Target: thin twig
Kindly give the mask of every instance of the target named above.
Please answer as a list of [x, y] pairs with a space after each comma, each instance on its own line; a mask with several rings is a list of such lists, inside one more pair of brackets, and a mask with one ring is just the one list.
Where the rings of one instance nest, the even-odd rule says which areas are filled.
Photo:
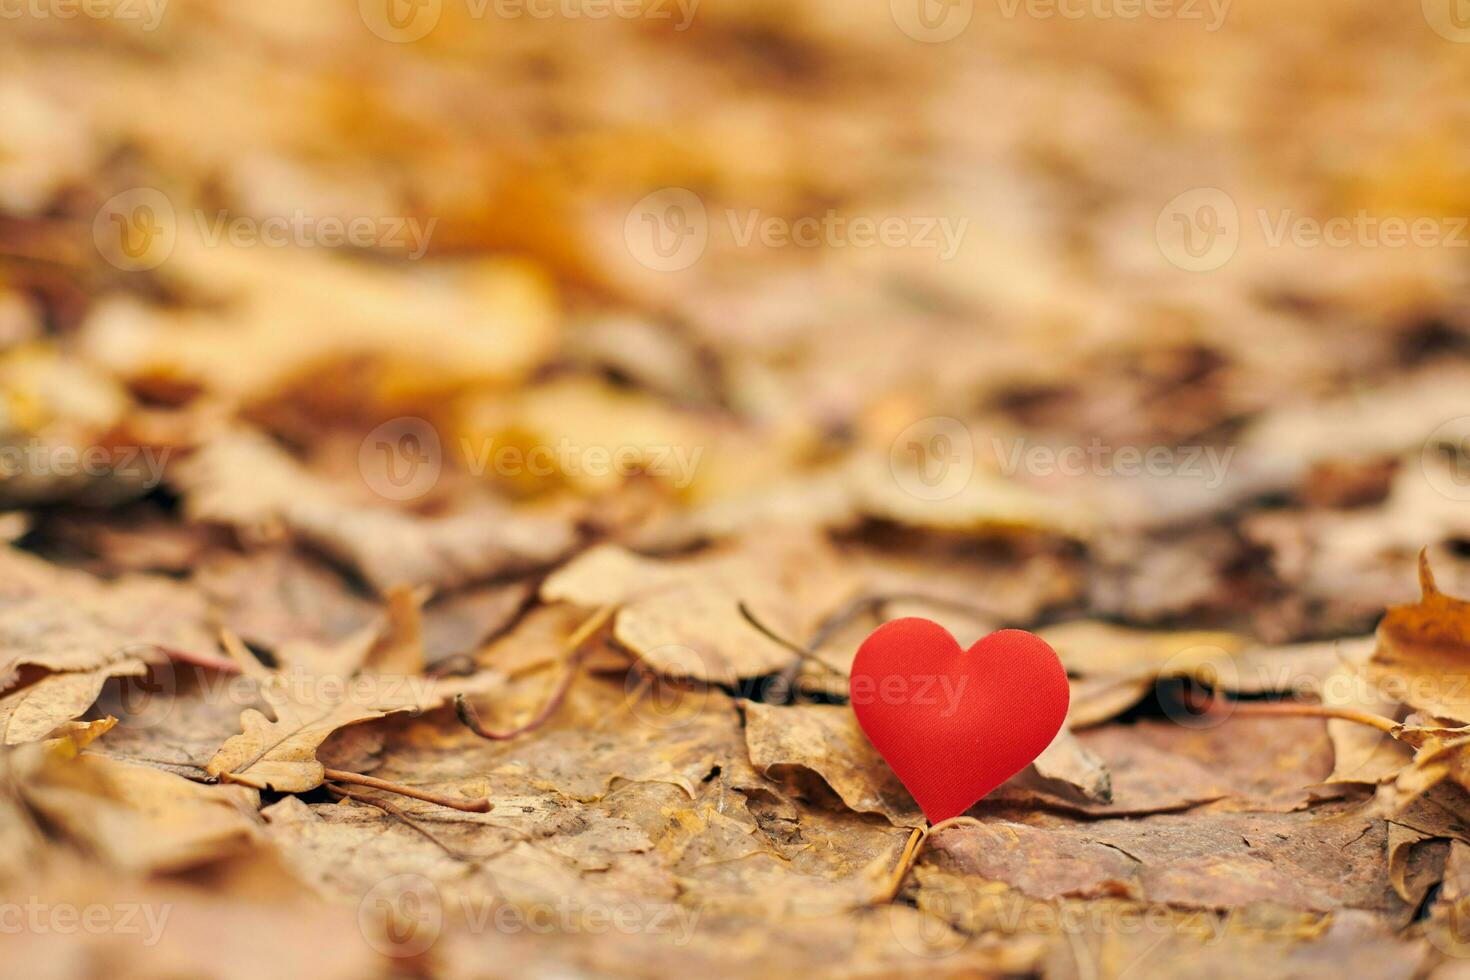
[[1345, 720], [1373, 727], [1387, 734], [1392, 734], [1400, 729], [1399, 723], [1380, 715], [1353, 709], [1314, 704], [1303, 704], [1288, 702], [1255, 702], [1224, 699], [1216, 696], [1202, 703], [1191, 695], [1186, 694], [1185, 699], [1188, 706], [1205, 714], [1216, 716], [1223, 720], [1233, 714], [1248, 716], [1293, 716]]
[[900, 890], [914, 859], [918, 847], [925, 838], [927, 832], [922, 828], [915, 827], [907, 842], [887, 886], [879, 896], [876, 904], [891, 904]]
[[864, 595], [853, 600], [822, 623], [811, 642], [813, 649], [818, 648], [838, 630], [865, 612], [877, 612], [881, 607], [894, 602], [920, 602], [961, 612], [992, 620], [998, 618], [996, 612], [960, 600], [914, 592], [894, 592], [896, 593]]
[[464, 812], [485, 813], [493, 809], [493, 804], [487, 799], [483, 797], [470, 800], [458, 800], [439, 794], [365, 775], [327, 768], [325, 772], [326, 778], [333, 781], [360, 785], [420, 800]]
[[888, 603], [898, 601], [918, 601], [951, 608], [992, 619], [994, 614], [973, 605], [956, 600], [916, 593], [894, 593], [885, 595], [868, 595], [852, 600], [822, 623], [807, 646], [800, 645], [778, 634], [761, 622], [743, 601], [737, 603], [738, 611], [747, 622], [770, 640], [795, 654], [798, 659], [780, 672], [785, 689], [790, 692], [787, 704], [798, 694], [796, 681], [804, 662], [812, 660], [838, 675], [847, 674], [847, 668], [830, 663], [816, 652], [839, 629], [865, 612], [875, 612]]
[[759, 620], [743, 601], [737, 601], [737, 609], [746, 622], [773, 642], [803, 659], [813, 655], [810, 650], [783, 637], [776, 633]]
[[798, 694], [797, 681], [803, 664], [808, 660], [813, 660], [835, 673], [845, 673], [844, 669], [827, 662], [815, 652], [815, 644], [811, 647], [804, 647], [780, 636], [759, 620], [746, 604], [742, 601], [737, 603], [737, 608], [742, 617], [754, 628], [772, 641], [795, 654], [797, 659], [781, 671], [779, 675], [783, 682], [782, 686], [788, 693], [786, 703], [792, 703]]
[[501, 741], [512, 739], [538, 728], [553, 716], [566, 699], [581, 663], [587, 655], [586, 643], [606, 622], [614, 610], [614, 606], [604, 606], [583, 623], [568, 639], [566, 645], [570, 654], [564, 674], [552, 695], [536, 715], [519, 727], [506, 731], [497, 732], [485, 728], [464, 694], [456, 695], [454, 703], [457, 716], [462, 723], [477, 735], [488, 740]]
[[360, 803], [374, 807], [382, 811], [428, 840], [456, 860], [465, 860], [466, 856], [455, 851], [413, 820], [401, 809], [386, 801], [339, 786], [328, 784], [326, 787], [329, 793], [340, 798], [348, 798]]

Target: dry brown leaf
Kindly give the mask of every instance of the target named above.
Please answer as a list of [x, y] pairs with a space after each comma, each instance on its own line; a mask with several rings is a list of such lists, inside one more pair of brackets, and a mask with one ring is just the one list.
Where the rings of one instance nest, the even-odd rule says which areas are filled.
[[147, 678], [109, 683], [104, 689], [95, 710], [114, 714], [119, 721], [106, 740], [93, 745], [94, 754], [152, 766], [199, 782], [211, 779], [205, 768], [222, 744], [240, 731], [240, 712], [249, 706], [265, 712], [270, 707], [262, 698], [258, 682], [252, 677], [181, 664], [153, 668]]
[[805, 705], [782, 707], [747, 702], [740, 705], [747, 726], [745, 735], [752, 765], [778, 783], [804, 773], [819, 776], [847, 807], [859, 813], [880, 813], [897, 827], [921, 826], [924, 818], [910, 795], [863, 734], [851, 709], [844, 706]]
[[1091, 678], [1069, 678], [1070, 697], [1066, 725], [1070, 729], [1081, 729], [1103, 723], [1123, 713], [1144, 699], [1154, 687], [1154, 678], [1146, 676], [1136, 677], [1099, 676]]
[[1083, 677], [1106, 676], [1216, 676], [1229, 681], [1234, 675], [1235, 655], [1247, 649], [1246, 639], [1230, 633], [1202, 631], [1168, 632], [1139, 630], [1096, 621], [1077, 621], [1044, 628], [1038, 632], [1057, 652], [1069, 672]]
[[1173, 720], [1141, 719], [1129, 724], [1107, 725], [1076, 733], [1076, 741], [1088, 755], [1100, 761], [1110, 777], [1109, 799], [1086, 799], [1055, 785], [1018, 777], [996, 791], [984, 806], [998, 813], [1037, 808], [1089, 817], [1138, 815], [1185, 810], [1208, 803], [1215, 809], [1286, 811], [1301, 808], [1330, 793], [1318, 787], [1330, 770], [1332, 751], [1321, 719], [1237, 717], [1202, 728], [1195, 719]]
[[1005, 882], [1036, 898], [1124, 896], [1189, 908], [1236, 909], [1264, 901], [1315, 913], [1353, 907], [1374, 911], [1402, 924], [1415, 913], [1394, 891], [1383, 856], [1388, 832], [1386, 823], [1344, 804], [1325, 804], [1309, 810], [1284, 813], [1210, 812], [1153, 815], [1140, 819], [1112, 819], [1069, 825], [1032, 817], [1030, 825], [989, 819], [983, 825], [949, 828], [929, 844], [928, 858], [941, 868]]
[[1097, 756], [1089, 750], [1064, 726], [1053, 741], [1032, 763], [1037, 773], [1045, 779], [1063, 783], [1073, 787], [1090, 801], [1107, 804], [1113, 800], [1112, 776], [1107, 765]]
[[[359, 980], [380, 975], [384, 957], [363, 940], [353, 907], [330, 908], [304, 894], [270, 856], [257, 853], [211, 864], [206, 873], [141, 880], [137, 875], [113, 871], [94, 862], [55, 861], [15, 885], [53, 907], [101, 908], [109, 911], [108, 929], [26, 930], [9, 938], [6, 949], [6, 969], [18, 974], [41, 976], [61, 970], [83, 975], [91, 968], [78, 964], [107, 962], [110, 975], [128, 980], [171, 975], [206, 975], [224, 980], [247, 980], [262, 954], [262, 937], [269, 936], [269, 955], [274, 968], [286, 974], [330, 980]], [[323, 942], [328, 935], [340, 941]]]
[[1462, 960], [1470, 950], [1463, 929], [1463, 919], [1470, 896], [1470, 845], [1456, 839], [1451, 842], [1449, 855], [1445, 863], [1442, 887], [1428, 910], [1425, 931], [1436, 948], [1451, 958], [1448, 962]]
[[1079, 728], [1105, 721], [1133, 706], [1146, 695], [1158, 678], [1191, 677], [1235, 691], [1241, 684], [1254, 682], [1254, 672], [1240, 670], [1240, 656], [1249, 646], [1243, 637], [1223, 632], [1163, 632], [1132, 629], [1102, 622], [1078, 621], [1045, 628], [1037, 632], [1056, 650], [1070, 676], [1076, 703], [1069, 705], [1068, 727]]
[[108, 582], [74, 570], [54, 566], [34, 556], [6, 548], [0, 552], [0, 678], [22, 665], [36, 665], [55, 671], [87, 671], [124, 659], [161, 659], [163, 651], [178, 651], [206, 657], [218, 648], [209, 630], [210, 610], [202, 595], [180, 583], [150, 576], [127, 576]]
[[903, 469], [889, 453], [853, 456], [847, 475], [860, 511], [874, 517], [941, 532], [999, 534], [1030, 531], [1065, 538], [1086, 538], [1096, 531], [1099, 522], [1086, 501], [1073, 495], [1049, 494], [995, 474], [976, 472], [953, 493], [925, 494], [923, 473]]
[[481, 675], [474, 681], [445, 682], [426, 677], [362, 672], [362, 667], [377, 640], [377, 631], [367, 630], [328, 650], [301, 642], [276, 651], [282, 670], [271, 672], [236, 641], [230, 649], [243, 672], [259, 681], [261, 697], [269, 704], [273, 719], [250, 707], [239, 716], [243, 731], [222, 744], [205, 767], [209, 774], [236, 783], [285, 792], [304, 792], [319, 786], [325, 778], [324, 767], [315, 754], [324, 741], [340, 728], [401, 712], [425, 710], [436, 707], [460, 691], [484, 690], [497, 684], [495, 675]]
[[584, 607], [619, 606], [614, 628], [615, 638], [661, 674], [725, 684], [778, 671], [793, 664], [797, 655], [752, 625], [740, 612], [742, 603], [764, 627], [792, 643], [803, 643], [823, 621], [857, 593], [861, 583], [820, 536], [802, 531], [773, 529], [745, 537], [733, 545], [691, 558], [664, 560], [640, 557], [611, 544], [593, 548], [547, 578], [540, 593], [545, 601], [568, 601]]
[[246, 641], [270, 649], [292, 640], [305, 640], [325, 644], [336, 642], [372, 624], [380, 612], [377, 604], [353, 589], [332, 566], [297, 549], [282, 546], [265, 547], [241, 554], [232, 551], [213, 554], [195, 569], [193, 580], [220, 610], [221, 624]]
[[1419, 575], [1422, 597], [1418, 603], [1388, 609], [1377, 630], [1377, 646], [1368, 664], [1371, 678], [1399, 700], [1436, 717], [1470, 722], [1470, 603], [1448, 596], [1437, 589], [1426, 550], [1419, 555]]
[[380, 500], [375, 502], [366, 486], [342, 489], [315, 476], [261, 435], [241, 431], [218, 436], [175, 469], [171, 477], [184, 495], [189, 518], [226, 524], [251, 534], [268, 536], [283, 529], [352, 567], [382, 593], [398, 585], [451, 588], [509, 571], [549, 564], [572, 547], [576, 537], [567, 519], [551, 516], [527, 516], [482, 495], [469, 507], [431, 518], [390, 508]]
[[1390, 879], [1397, 894], [1406, 902], [1417, 906], [1429, 889], [1441, 879], [1450, 843], [1391, 820], [1388, 826], [1387, 848]]
[[97, 722], [66, 725], [57, 738], [13, 748], [8, 762], [9, 788], [49, 833], [64, 839], [71, 848], [97, 857], [104, 865], [125, 872], [171, 871], [187, 868], [238, 852], [253, 837], [258, 796], [247, 788], [205, 786], [151, 768], [113, 760], [85, 751], [114, 726], [116, 719], [107, 718]]
[[[164, 270], [180, 289], [218, 300], [208, 308], [168, 309], [119, 299], [100, 305], [86, 321], [82, 340], [91, 358], [122, 378], [202, 386], [218, 396], [250, 402], [281, 394], [282, 388], [368, 360], [382, 366], [374, 389], [343, 391], [344, 400], [392, 405], [424, 391], [448, 391], [469, 383], [502, 381], [520, 376], [543, 355], [556, 330], [541, 280], [522, 266], [490, 259], [444, 264], [435, 269], [370, 268], [328, 250], [280, 252], [265, 248], [212, 247], [181, 214], [177, 242]], [[263, 275], [274, 284], [268, 291], [251, 288]]]
[[1253, 974], [1283, 980], [1308, 974], [1357, 971], [1408, 980], [1421, 963], [1423, 951], [1403, 942], [1373, 915], [1350, 910], [1324, 915], [1263, 905], [1229, 914], [1117, 899], [1039, 901], [1001, 883], [954, 874], [932, 867], [919, 867], [914, 897], [920, 910], [957, 930], [948, 943], [957, 949], [984, 936], [1015, 936], [1045, 943], [1037, 968], [1049, 976], [1081, 979], [1096, 970], [1110, 976], [1193, 977], [1203, 970], [1228, 975], [1250, 962]]
[[52, 769], [21, 790], [30, 804], [52, 825], [115, 868], [134, 871], [176, 871], [239, 852], [254, 836], [258, 796], [246, 787], [206, 786], [154, 768], [87, 754], [67, 766]]
[[[1412, 760], [1413, 752], [1408, 744], [1372, 727], [1348, 720], [1335, 719], [1328, 721], [1328, 730], [1334, 746], [1335, 760], [1330, 782], [1376, 784], [1393, 778]], [[1347, 709], [1392, 719], [1398, 718], [1404, 710], [1401, 704], [1368, 679], [1364, 672], [1365, 662], [1373, 649], [1373, 640], [1352, 643], [1350, 651], [1345, 648], [1345, 662], [1328, 676], [1320, 688], [1322, 703], [1330, 707]]]
[[144, 661], [132, 658], [113, 662], [96, 670], [47, 674], [0, 695], [0, 744], [13, 744], [43, 739], [62, 723], [80, 717], [95, 701], [110, 678], [142, 676], [149, 668]]

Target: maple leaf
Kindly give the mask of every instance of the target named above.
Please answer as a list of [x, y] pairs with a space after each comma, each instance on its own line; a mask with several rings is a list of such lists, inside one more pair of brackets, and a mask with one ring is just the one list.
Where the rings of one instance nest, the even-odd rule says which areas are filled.
[[1388, 608], [1376, 631], [1377, 645], [1368, 663], [1371, 677], [1400, 700], [1434, 717], [1470, 721], [1470, 631], [1470, 603], [1442, 593], [1437, 587], [1426, 550], [1420, 552], [1418, 569], [1422, 598], [1416, 603]]

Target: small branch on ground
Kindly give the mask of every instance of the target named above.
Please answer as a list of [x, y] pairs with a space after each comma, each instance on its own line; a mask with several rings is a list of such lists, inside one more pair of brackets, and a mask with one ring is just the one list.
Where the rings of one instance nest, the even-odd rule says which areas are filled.
[[551, 718], [565, 701], [580, 666], [587, 653], [585, 644], [607, 621], [616, 607], [604, 606], [585, 621], [568, 639], [566, 645], [569, 656], [564, 674], [553, 693], [537, 714], [524, 724], [511, 730], [496, 732], [483, 727], [477, 713], [464, 694], [456, 695], [454, 703], [457, 716], [462, 723], [477, 735], [488, 740], [501, 741], [512, 739], [541, 727]]
[[479, 813], [486, 813], [493, 809], [493, 804], [484, 797], [468, 800], [455, 799], [435, 793], [365, 775], [327, 768], [325, 772], [326, 778], [332, 781], [359, 785], [396, 794], [464, 812]]

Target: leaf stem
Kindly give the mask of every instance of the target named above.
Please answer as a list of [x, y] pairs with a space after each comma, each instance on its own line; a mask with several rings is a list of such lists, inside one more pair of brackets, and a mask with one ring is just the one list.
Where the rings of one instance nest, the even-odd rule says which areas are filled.
[[923, 846], [933, 834], [949, 827], [965, 823], [981, 826], [981, 822], [971, 817], [959, 815], [924, 828], [914, 828], [888, 884], [878, 898], [875, 904], [891, 904], [897, 896], [903, 884], [916, 861]]
[[1293, 716], [1345, 720], [1373, 727], [1387, 734], [1393, 734], [1400, 729], [1399, 723], [1383, 716], [1354, 709], [1315, 704], [1304, 704], [1288, 702], [1253, 702], [1223, 699], [1217, 696], [1201, 702], [1186, 694], [1186, 703], [1191, 707], [1204, 713], [1228, 717], [1231, 713], [1249, 716]]
[[616, 607], [610, 605], [602, 607], [578, 627], [565, 643], [570, 655], [565, 672], [552, 695], [537, 713], [529, 721], [514, 729], [499, 732], [486, 729], [481, 722], [477, 713], [464, 694], [456, 695], [454, 703], [457, 716], [464, 725], [480, 737], [494, 741], [510, 740], [538, 728], [551, 718], [565, 701], [582, 660], [586, 657], [585, 644], [608, 620]]
[[484, 797], [468, 800], [457, 800], [444, 795], [422, 790], [370, 776], [326, 768], [325, 773], [327, 779], [336, 782], [360, 785], [420, 800], [464, 812], [485, 813], [493, 809], [493, 804]]

